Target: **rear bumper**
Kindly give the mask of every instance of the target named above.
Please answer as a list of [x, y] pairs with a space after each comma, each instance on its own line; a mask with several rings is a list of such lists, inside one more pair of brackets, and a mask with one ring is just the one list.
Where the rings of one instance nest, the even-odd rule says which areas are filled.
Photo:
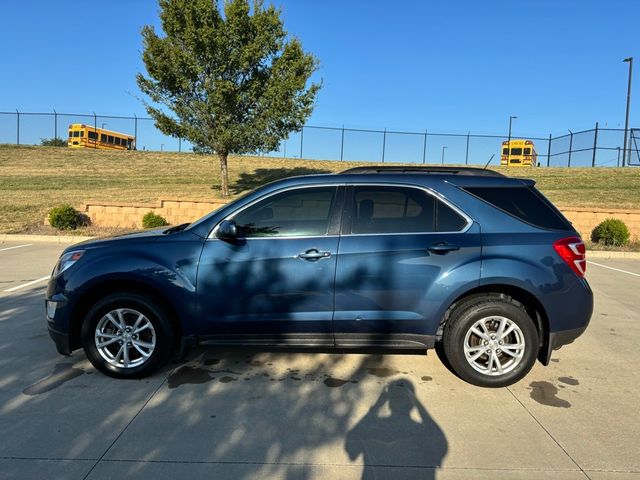
[[551, 358], [552, 351], [558, 349], [563, 346], [571, 343], [581, 335], [583, 334], [587, 327], [586, 326], [578, 328], [553, 332], [550, 332], [547, 344], [541, 349], [539, 359], [544, 365], [548, 365]]

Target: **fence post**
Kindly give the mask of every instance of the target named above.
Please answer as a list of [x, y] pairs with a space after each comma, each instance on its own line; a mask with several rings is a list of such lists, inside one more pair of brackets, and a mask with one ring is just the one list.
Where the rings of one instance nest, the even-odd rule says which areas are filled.
[[620, 152], [621, 148], [619, 147], [617, 147], [617, 167], [621, 166], [620, 165]]
[[598, 129], [599, 125], [597, 121], [595, 125], [594, 136], [593, 152], [592, 159], [592, 167], [595, 167], [596, 161], [597, 142], [598, 136]]
[[386, 129], [385, 127], [383, 134], [383, 139], [382, 158], [382, 163], [386, 162], [385, 161], [385, 157], [386, 141]]
[[425, 164], [426, 160], [426, 156], [427, 138], [428, 132], [426, 129], [424, 134], [423, 151], [423, 156], [422, 163]]
[[465, 165], [469, 165], [468, 164], [469, 144], [470, 134], [469, 130], [466, 139], [466, 148], [465, 161]]
[[304, 130], [304, 126], [302, 126], [300, 136], [300, 159], [304, 158], [303, 157], [303, 142]]
[[344, 138], [344, 124], [342, 127], [341, 140], [340, 159], [342, 162], [343, 160], [343, 156]]
[[137, 132], [137, 128], [138, 122], [137, 116], [134, 112], [134, 150], [137, 150], [138, 136]]
[[551, 166], [550, 165], [551, 149], [552, 138], [552, 134], [549, 134], [548, 146], [547, 163], [547, 167]]
[[181, 153], [181, 137], [179, 137], [179, 153]]
[[16, 108], [17, 118], [17, 145], [20, 145], [20, 113]]
[[57, 131], [57, 113], [55, 109], [53, 109], [54, 115], [54, 139], [56, 139], [58, 138]]
[[94, 119], [94, 132], [95, 132], [97, 137], [95, 140], [94, 145], [94, 149], [97, 149], [98, 140], [99, 142], [100, 138], [98, 137], [97, 128], [97, 116], [94, 111], [93, 113]]
[[573, 132], [570, 131], [570, 140], [568, 156], [568, 163], [567, 167], [570, 168], [571, 164], [572, 147], [573, 137]]

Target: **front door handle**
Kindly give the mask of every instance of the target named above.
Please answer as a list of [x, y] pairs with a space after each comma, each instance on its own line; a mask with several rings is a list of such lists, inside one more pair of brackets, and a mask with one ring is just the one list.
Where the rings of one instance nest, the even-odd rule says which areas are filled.
[[317, 249], [310, 249], [302, 253], [298, 254], [298, 258], [310, 261], [316, 261], [323, 258], [327, 258], [331, 256], [331, 253], [327, 251], [320, 251]]
[[460, 249], [459, 245], [455, 245], [444, 242], [438, 242], [428, 247], [428, 251], [437, 254], [445, 254], [452, 251], [456, 251]]

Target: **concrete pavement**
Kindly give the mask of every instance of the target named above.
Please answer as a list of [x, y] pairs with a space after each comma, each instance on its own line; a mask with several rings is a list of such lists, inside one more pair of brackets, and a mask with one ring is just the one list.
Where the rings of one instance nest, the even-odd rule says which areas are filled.
[[637, 339], [640, 333], [637, 293], [640, 283], [640, 261], [624, 259], [598, 259], [588, 267], [588, 277], [596, 296], [596, 308], [590, 327], [582, 338], [556, 352], [549, 367], [537, 365], [525, 379], [510, 388], [490, 390], [469, 386], [449, 373], [432, 350], [426, 355], [382, 355], [375, 353], [196, 349], [182, 365], [171, 365], [151, 378], [135, 381], [113, 380], [95, 371], [80, 351], [67, 358], [58, 355], [48, 337], [43, 316], [43, 281], [7, 292], [49, 274], [63, 246], [43, 244], [4, 250], [17, 244], [2, 243], [0, 250], [0, 479], [106, 479], [115, 478], [290, 479], [341, 478], [438, 479], [500, 478], [511, 479], [640, 479], [640, 414], [637, 407], [640, 390], [635, 369], [640, 359]]

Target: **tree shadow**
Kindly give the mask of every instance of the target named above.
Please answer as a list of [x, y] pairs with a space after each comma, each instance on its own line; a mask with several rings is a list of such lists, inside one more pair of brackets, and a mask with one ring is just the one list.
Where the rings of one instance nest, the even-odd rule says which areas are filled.
[[[424, 480], [435, 479], [436, 469], [440, 467], [448, 449], [448, 444], [444, 433], [417, 398], [414, 385], [408, 378], [394, 380], [385, 386], [376, 402], [366, 415], [347, 433], [344, 448], [352, 462], [362, 455], [364, 464], [362, 480], [379, 478], [381, 473], [393, 466], [401, 466], [405, 468], [420, 468], [420, 478]], [[417, 419], [412, 415], [415, 410]]]
[[333, 173], [326, 169], [321, 169], [302, 167], [296, 167], [294, 168], [259, 168], [250, 173], [241, 173], [235, 183], [231, 187], [232, 194], [238, 194], [248, 190], [252, 190], [265, 184], [285, 178], [296, 176]]

